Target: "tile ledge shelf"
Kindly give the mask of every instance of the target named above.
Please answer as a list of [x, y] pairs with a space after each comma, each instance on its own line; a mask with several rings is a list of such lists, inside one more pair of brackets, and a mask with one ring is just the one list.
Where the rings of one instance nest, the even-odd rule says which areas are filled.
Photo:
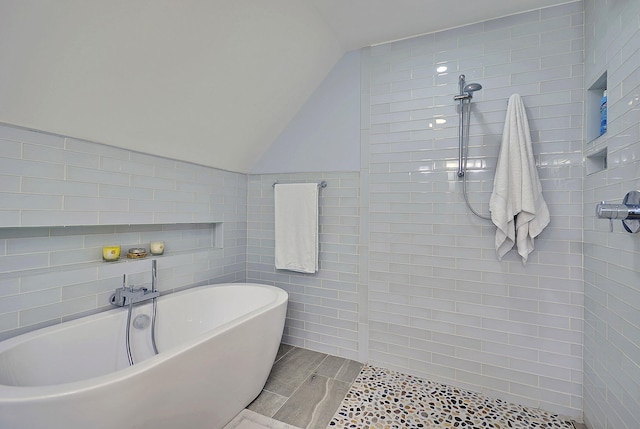
[[209, 247], [211, 248], [190, 249], [178, 251], [166, 252], [161, 255], [149, 255], [144, 258], [134, 259], [130, 259], [125, 256], [115, 261], [94, 260], [94, 261], [47, 267], [43, 267], [21, 270], [0, 272], [0, 280], [30, 275], [40, 275], [49, 274], [56, 272], [79, 270], [90, 268], [94, 268], [98, 269], [101, 267], [112, 266], [131, 263], [142, 262], [155, 259], [169, 258], [175, 256], [203, 253], [215, 251], [222, 251], [223, 249], [215, 247]]
[[224, 223], [220, 220], [214, 220], [210, 221], [200, 221], [178, 222], [139, 223], [117, 223], [95, 224], [88, 223], [86, 224], [52, 225], [0, 225], [0, 231], [5, 230], [14, 229], [12, 230], [23, 229], [52, 228], [56, 229], [77, 228], [98, 228], [121, 227], [140, 227], [144, 226], [149, 227], [157, 227], [165, 225], [214, 225]]

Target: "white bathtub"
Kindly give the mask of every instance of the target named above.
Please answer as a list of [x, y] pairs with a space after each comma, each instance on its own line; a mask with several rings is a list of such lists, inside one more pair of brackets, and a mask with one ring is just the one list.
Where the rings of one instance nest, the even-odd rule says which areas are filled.
[[[148, 327], [142, 330], [131, 328], [131, 344], [135, 365], [129, 367], [125, 345], [126, 308], [120, 308], [25, 334], [0, 343], [0, 429], [96, 429], [100, 428], [207, 429], [221, 428], [259, 394], [272, 367], [282, 335], [288, 295], [279, 288], [255, 284], [225, 284], [204, 286], [158, 298], [156, 333], [159, 354], [153, 356]], [[133, 317], [142, 313], [151, 315], [151, 305], [146, 303], [134, 307]]]

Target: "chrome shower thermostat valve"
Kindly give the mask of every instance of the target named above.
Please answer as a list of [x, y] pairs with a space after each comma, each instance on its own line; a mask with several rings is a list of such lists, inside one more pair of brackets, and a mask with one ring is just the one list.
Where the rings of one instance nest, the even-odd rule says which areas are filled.
[[[611, 223], [615, 219], [620, 219], [626, 231], [630, 233], [637, 233], [640, 229], [640, 191], [629, 191], [624, 198], [622, 204], [610, 204], [603, 201], [596, 206], [596, 216], [600, 219], [609, 219]], [[613, 230], [613, 226], [611, 224], [611, 231]]]

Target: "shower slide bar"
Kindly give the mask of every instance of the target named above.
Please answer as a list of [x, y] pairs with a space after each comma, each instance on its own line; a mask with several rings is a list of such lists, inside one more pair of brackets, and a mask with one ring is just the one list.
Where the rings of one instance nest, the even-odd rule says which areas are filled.
[[481, 85], [477, 83], [466, 84], [466, 78], [464, 74], [459, 75], [459, 87], [460, 91], [458, 95], [454, 96], [454, 101], [459, 101], [460, 105], [459, 134], [458, 174], [457, 172], [458, 177], [464, 177], [466, 170], [466, 157], [462, 155], [465, 151], [464, 145], [465, 139], [464, 140], [465, 134], [465, 108], [464, 110], [465, 101], [467, 101], [467, 129], [470, 118], [470, 104], [473, 97], [473, 93], [482, 89]]

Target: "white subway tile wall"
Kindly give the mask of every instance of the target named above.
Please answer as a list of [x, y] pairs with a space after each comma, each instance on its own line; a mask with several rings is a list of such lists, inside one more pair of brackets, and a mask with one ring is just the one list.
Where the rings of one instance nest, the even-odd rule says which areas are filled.
[[[289, 304], [283, 339], [285, 343], [352, 359], [358, 358], [358, 324], [359, 298], [358, 294], [359, 264], [359, 173], [314, 173], [250, 175], [248, 187], [248, 208], [247, 281], [277, 285], [289, 292]], [[319, 191], [319, 271], [315, 274], [307, 274], [275, 269], [274, 246], [274, 183], [307, 182], [326, 182], [327, 186]]]
[[[613, 1], [585, 0], [585, 87], [590, 88], [603, 73], [607, 72], [607, 86], [608, 125], [606, 134], [585, 145], [585, 156], [607, 148], [607, 168], [586, 176], [584, 182], [584, 301], [584, 419], [590, 429], [631, 429], [640, 427], [640, 272], [638, 262], [640, 258], [639, 235], [625, 232], [619, 220], [613, 223], [614, 232], [609, 232], [609, 221], [594, 218], [595, 205], [603, 200], [619, 203], [627, 192], [640, 189], [640, 50], [640, 1]], [[599, 121], [598, 113], [586, 120]]]
[[158, 286], [162, 294], [211, 282], [236, 282], [246, 280], [246, 206], [247, 176], [75, 139], [0, 124], [0, 301], [0, 339], [56, 323], [109, 309], [108, 297], [121, 283], [125, 273], [134, 285], [148, 284], [150, 280], [150, 260], [107, 263], [101, 261], [102, 245], [121, 245], [123, 261], [129, 247], [148, 246], [150, 241], [163, 240], [166, 244], [166, 254], [158, 258]]
[[[583, 9], [580, 1], [370, 48], [363, 52], [362, 79], [365, 110], [362, 179], [368, 185], [367, 204], [360, 215], [368, 220], [368, 237], [363, 241], [368, 257], [368, 362], [579, 418], [582, 412], [582, 195]], [[464, 204], [461, 180], [457, 178], [458, 106], [454, 99], [460, 74], [484, 87], [474, 94], [471, 114], [468, 183], [469, 197], [475, 209], [486, 215], [509, 95], [520, 92], [527, 108], [536, 159], [546, 201], [551, 213], [551, 223], [536, 241], [536, 249], [525, 267], [513, 250], [500, 263], [494, 253], [494, 225], [474, 217]]]

